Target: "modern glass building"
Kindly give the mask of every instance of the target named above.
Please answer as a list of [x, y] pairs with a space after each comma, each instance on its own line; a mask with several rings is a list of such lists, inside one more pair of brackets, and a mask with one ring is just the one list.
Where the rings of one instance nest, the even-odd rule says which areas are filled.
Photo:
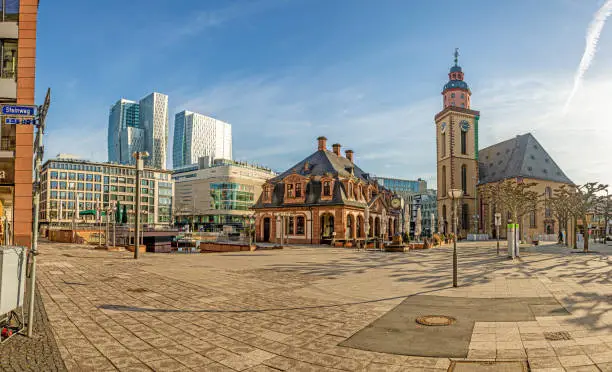
[[183, 111], [175, 114], [173, 146], [173, 168], [178, 168], [189, 165], [198, 163], [199, 159], [206, 156], [210, 159], [232, 159], [232, 138], [231, 125], [222, 121], [197, 113], [189, 111]]
[[380, 185], [394, 192], [399, 194], [404, 193], [419, 193], [424, 192], [427, 188], [427, 182], [421, 179], [413, 180], [409, 180], [392, 178], [380, 177], [375, 177]]
[[[76, 157], [60, 154], [57, 158], [48, 160], [42, 167], [41, 180], [40, 222], [44, 224], [62, 224], [66, 225], [72, 223], [75, 213], [80, 212], [75, 217], [75, 221], [88, 222], [85, 218], [80, 216], [81, 212], [100, 209], [105, 210], [114, 202], [118, 203], [129, 211], [135, 210], [136, 174], [134, 167], [108, 163], [101, 163], [80, 160]], [[172, 211], [174, 184], [172, 180], [170, 171], [151, 168], [145, 168], [141, 174], [141, 220], [150, 225], [169, 225], [172, 221]], [[134, 216], [129, 214], [129, 221], [132, 222]]]
[[262, 191], [262, 186], [265, 181], [277, 175], [268, 168], [225, 159], [215, 159], [210, 166], [208, 161], [200, 161], [196, 164], [187, 166], [174, 170], [172, 177], [175, 183], [175, 206], [174, 215], [177, 223], [183, 225], [189, 224], [198, 229], [215, 229], [227, 224], [243, 224], [243, 216], [252, 214], [251, 207], [259, 197]]
[[133, 133], [141, 130], [139, 126], [139, 104], [133, 101], [121, 99], [110, 107], [108, 131], [108, 161], [120, 164], [130, 164], [131, 155], [127, 159], [128, 150], [126, 146], [134, 147], [132, 141], [126, 138], [128, 134], [134, 135]]
[[109, 114], [108, 137], [108, 160], [113, 163], [131, 165], [136, 164], [132, 154], [137, 151], [147, 151], [150, 155], [145, 160], [145, 165], [155, 168], [162, 169], [166, 168], [168, 136], [168, 96], [163, 94], [154, 92], [137, 102], [124, 99], [121, 99], [111, 107]]
[[140, 100], [140, 126], [145, 130], [144, 139], [144, 151], [149, 152], [149, 157], [145, 159], [145, 165], [153, 168], [166, 169], [167, 152], [169, 131], [168, 120], [168, 96], [164, 94], [154, 92]]

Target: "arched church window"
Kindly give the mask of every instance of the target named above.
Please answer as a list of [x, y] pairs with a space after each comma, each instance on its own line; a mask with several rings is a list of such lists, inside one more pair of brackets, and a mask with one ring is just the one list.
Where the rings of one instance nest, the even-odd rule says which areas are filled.
[[446, 182], [446, 166], [442, 166], [441, 185], [442, 195], [446, 196], [447, 195]]
[[464, 194], [467, 194], [467, 167], [465, 164], [461, 166], [461, 186]]
[[467, 132], [465, 131], [461, 131], [461, 154], [467, 154]]
[[441, 136], [441, 155], [442, 157], [446, 156], [446, 133], [442, 133]]

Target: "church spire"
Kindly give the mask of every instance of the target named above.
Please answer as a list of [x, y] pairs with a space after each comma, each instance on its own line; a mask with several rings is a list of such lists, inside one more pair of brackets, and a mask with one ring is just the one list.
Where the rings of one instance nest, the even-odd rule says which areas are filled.
[[464, 74], [461, 67], [458, 64], [459, 48], [456, 48], [453, 54], [454, 58], [454, 64], [450, 69], [449, 75], [449, 80], [445, 85], [441, 94], [444, 96], [444, 108], [452, 106], [469, 109], [470, 107], [470, 98], [471, 92], [467, 84], [464, 80]]

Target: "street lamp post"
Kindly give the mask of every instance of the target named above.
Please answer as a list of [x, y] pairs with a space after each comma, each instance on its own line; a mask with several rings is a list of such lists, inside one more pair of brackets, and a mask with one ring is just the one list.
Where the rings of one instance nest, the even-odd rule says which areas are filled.
[[501, 213], [497, 212], [494, 216], [495, 216], [495, 226], [496, 230], [497, 246], [497, 254], [499, 257], [500, 240], [499, 233], [501, 222]]
[[138, 240], [140, 227], [140, 202], [141, 186], [140, 184], [141, 172], [144, 166], [144, 158], [149, 156], [148, 152], [144, 151], [145, 152], [134, 152], [133, 156], [136, 160], [136, 193], [135, 197], [136, 201], [135, 216], [135, 239], [134, 243], [135, 247], [134, 252], [134, 259], [138, 259], [139, 255], [139, 244]]
[[457, 200], [463, 197], [463, 190], [459, 189], [451, 189], [448, 194], [452, 201], [453, 205], [453, 235], [454, 233], [453, 242], [453, 287], [458, 287], [457, 280], [457, 250], [456, 246], [457, 234]]
[[112, 224], [113, 222], [113, 247], [117, 246], [116, 245], [116, 218], [117, 213], [116, 208], [116, 201], [112, 201], [111, 204], [112, 213], [113, 219]]

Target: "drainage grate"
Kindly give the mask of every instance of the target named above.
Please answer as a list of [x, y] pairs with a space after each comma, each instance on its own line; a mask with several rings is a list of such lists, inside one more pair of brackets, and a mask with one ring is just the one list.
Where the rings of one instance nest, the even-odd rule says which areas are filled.
[[456, 322], [455, 318], [449, 316], [439, 315], [428, 315], [424, 316], [416, 317], [416, 322], [419, 324], [429, 326], [445, 326], [450, 325]]
[[528, 367], [526, 361], [451, 361], [451, 364], [447, 372], [528, 372]]
[[566, 331], [559, 331], [557, 332], [544, 332], [545, 339], [550, 341], [567, 340], [572, 340], [572, 338], [570, 334]]

